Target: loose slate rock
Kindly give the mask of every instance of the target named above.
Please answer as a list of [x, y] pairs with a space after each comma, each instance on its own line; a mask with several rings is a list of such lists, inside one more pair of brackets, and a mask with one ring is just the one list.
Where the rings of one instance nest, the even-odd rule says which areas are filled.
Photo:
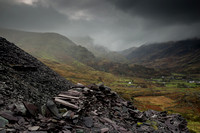
[[61, 117], [59, 113], [58, 109], [56, 105], [52, 100], [48, 100], [47, 102], [47, 106], [50, 111], [57, 117], [60, 118]]
[[83, 121], [86, 127], [91, 128], [93, 125], [93, 118], [91, 117], [83, 117]]
[[101, 131], [101, 133], [107, 133], [109, 130], [109, 128], [103, 128], [99, 131]]
[[36, 116], [38, 112], [38, 109], [36, 105], [35, 107], [35, 105], [30, 103], [24, 102], [24, 104], [26, 108], [31, 115]]
[[41, 127], [37, 126], [31, 126], [33, 127], [29, 127], [28, 130], [32, 131], [36, 131]]
[[3, 106], [4, 105], [4, 101], [2, 100], [0, 100], [0, 106]]
[[[68, 96], [77, 97], [79, 98], [73, 99], [68, 98], [60, 100], [59, 98], [55, 98], [55, 101], [59, 103], [58, 107], [60, 111], [63, 110], [62, 118], [56, 119], [52, 117], [46, 117], [39, 114], [34, 115], [34, 117], [25, 116], [16, 116], [21, 120], [8, 127], [11, 129], [14, 127], [17, 131], [26, 130], [30, 129], [34, 125], [38, 125], [40, 130], [44, 131], [61, 132], [98, 132], [104, 133], [109, 132], [123, 133], [140, 132], [183, 132], [188, 133], [187, 122], [180, 115], [172, 114], [167, 114], [167, 112], [159, 112], [151, 110], [146, 111], [142, 112], [138, 110], [130, 103], [121, 98], [116, 94], [101, 86], [101, 91], [97, 85], [91, 85], [86, 94], [83, 88], [78, 92], [75, 88], [65, 92], [61, 92], [61, 94], [65, 94]], [[48, 101], [47, 105], [49, 109], [54, 108], [58, 111], [57, 106], [53, 101]], [[72, 107], [77, 106], [77, 109]], [[53, 111], [50, 112], [54, 115]], [[30, 105], [34, 107], [31, 103]], [[37, 128], [32, 128], [35, 130]], [[115, 94], [114, 96], [111, 94]], [[24, 120], [20, 117], [24, 118]], [[40, 132], [36, 131], [34, 132]]]
[[74, 88], [84, 88], [85, 86], [83, 84], [79, 83], [77, 83]]
[[67, 106], [65, 107], [69, 107], [73, 109], [79, 109], [79, 107], [73, 104], [66, 101], [62, 100], [58, 98], [56, 98], [55, 101], [61, 104]]
[[19, 113], [23, 115], [26, 115], [27, 110], [24, 105], [25, 104], [21, 103], [19, 104], [15, 104], [16, 109], [17, 113]]
[[1, 112], [0, 115], [4, 118], [10, 121], [18, 121], [17, 117], [14, 116], [13, 112], [12, 112], [4, 111], [6, 112]]
[[8, 120], [0, 116], [0, 128], [4, 128], [6, 125], [7, 124], [9, 123]]

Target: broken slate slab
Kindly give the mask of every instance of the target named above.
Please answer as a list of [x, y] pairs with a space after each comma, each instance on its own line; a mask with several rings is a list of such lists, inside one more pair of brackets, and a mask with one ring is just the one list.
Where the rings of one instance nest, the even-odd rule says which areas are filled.
[[16, 109], [17, 113], [18, 113], [22, 115], [26, 115], [27, 110], [23, 103], [19, 103], [21, 104], [15, 104]]
[[52, 112], [50, 113], [53, 113], [56, 117], [61, 118], [60, 114], [59, 113], [58, 109], [56, 105], [52, 100], [48, 100], [46, 106], [47, 104], [48, 109]]
[[8, 120], [0, 116], [0, 128], [4, 128], [6, 124], [10, 123], [8, 121]]
[[65, 91], [61, 93], [64, 94], [72, 96], [76, 96], [76, 97], [81, 95], [82, 93], [78, 91], [74, 90], [70, 89], [72, 90]]
[[28, 131], [26, 132], [22, 132], [25, 133], [49, 133], [46, 131], [29, 131], [31, 132]]
[[64, 117], [68, 119], [72, 119], [74, 117], [75, 113], [70, 110], [68, 111], [67, 112], [63, 114], [63, 118]]
[[64, 94], [60, 94], [57, 96], [62, 97], [69, 99], [74, 99], [78, 100], [80, 98], [78, 97], [71, 96]]
[[99, 131], [101, 131], [101, 133], [107, 133], [109, 130], [109, 128], [103, 128]]
[[76, 88], [84, 88], [86, 86], [82, 85], [84, 84], [78, 83], [73, 87]]
[[4, 111], [6, 112], [1, 112], [0, 115], [4, 118], [10, 121], [18, 121], [17, 116], [16, 118], [12, 112]]
[[41, 127], [37, 126], [31, 126], [33, 127], [29, 127], [28, 130], [32, 131], [36, 131]]
[[35, 104], [29, 104], [31, 103], [24, 102], [24, 105], [28, 111], [31, 115], [36, 116], [38, 112], [38, 110], [37, 106], [33, 105]]
[[71, 131], [69, 130], [63, 130], [62, 133], [71, 133]]
[[55, 101], [61, 104], [74, 109], [79, 109], [79, 107], [73, 104], [63, 100], [56, 98]]
[[0, 100], [0, 106], [3, 106], [4, 105], [4, 101], [2, 100]]
[[83, 121], [86, 127], [91, 128], [93, 125], [93, 118], [91, 117], [83, 117]]

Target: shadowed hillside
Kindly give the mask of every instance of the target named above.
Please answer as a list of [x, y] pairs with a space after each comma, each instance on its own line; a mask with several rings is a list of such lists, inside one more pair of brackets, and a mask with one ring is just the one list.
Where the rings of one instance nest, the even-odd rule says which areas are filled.
[[120, 54], [126, 57], [127, 56], [135, 50], [138, 48], [136, 47], [132, 47], [118, 52]]
[[154, 44], [144, 45], [136, 49], [127, 55], [125, 56], [133, 63], [135, 63], [147, 66], [148, 67], [158, 68], [163, 69], [167, 69], [165, 68], [175, 71], [181, 71], [193, 73], [199, 73], [200, 67], [200, 39], [198, 38], [193, 38], [195, 39], [191, 39], [173, 42], [160, 43]]
[[30, 102], [34, 102], [43, 103], [49, 98], [56, 95], [59, 91], [68, 90], [70, 85], [72, 85], [71, 83], [56, 73], [39, 61], [13, 44], [9, 42], [5, 39], [0, 37], [0, 98], [1, 105], [0, 107], [1, 109], [3, 102], [3, 105], [7, 104], [14, 103], [17, 101], [21, 101], [25, 100]]

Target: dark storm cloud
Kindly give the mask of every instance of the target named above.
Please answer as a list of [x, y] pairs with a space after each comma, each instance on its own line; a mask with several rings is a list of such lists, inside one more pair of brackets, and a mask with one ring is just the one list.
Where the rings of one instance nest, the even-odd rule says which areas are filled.
[[46, 7], [38, 5], [39, 6], [35, 6], [22, 3], [17, 3], [17, 1], [8, 0], [6, 1], [0, 0], [0, 27], [15, 28], [30, 30], [45, 30], [49, 28], [52, 29], [58, 25], [66, 22], [66, 16], [60, 13], [51, 7]]
[[156, 20], [160, 22], [170, 23], [195, 23], [200, 21], [200, 16], [199, 18], [200, 10], [200, 1], [198, 0], [109, 0], [110, 2], [114, 4], [120, 9], [131, 14], [131, 15], [136, 16], [143, 17], [143, 18]]
[[85, 36], [89, 36], [93, 38], [95, 43], [105, 46], [113, 50], [121, 50], [129, 47], [142, 45], [143, 43], [159, 42], [184, 39], [194, 37], [200, 37], [200, 31], [198, 30], [200, 26], [200, 4], [199, 0], [0, 0], [0, 27], [5, 27], [25, 30], [38, 31], [42, 32], [47, 31], [55, 32], [63, 34], [70, 38], [70, 37]]

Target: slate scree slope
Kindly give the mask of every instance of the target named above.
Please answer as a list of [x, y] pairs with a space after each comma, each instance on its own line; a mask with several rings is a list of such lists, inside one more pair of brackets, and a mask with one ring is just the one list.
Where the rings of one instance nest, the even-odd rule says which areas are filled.
[[5, 104], [12, 103], [13, 103], [20, 100], [25, 100], [31, 102], [37, 103], [44, 102], [49, 98], [55, 95], [60, 91], [69, 89], [70, 82], [63, 78], [32, 56], [22, 50], [13, 44], [7, 41], [3, 38], [0, 38], [0, 100], [4, 100]]
[[55, 132], [64, 133], [142, 133], [146, 132], [163, 133], [176, 133], [180, 132], [185, 133], [189, 132], [187, 128], [187, 122], [180, 115], [174, 114], [167, 114], [167, 112], [159, 112], [151, 110], [142, 112], [138, 110], [129, 102], [123, 99], [109, 88], [102, 84], [96, 85], [85, 86], [81, 84], [73, 85], [69, 82], [54, 72], [35, 58], [25, 52], [3, 38], [0, 37], [0, 133], [9, 132], [21, 132], [25, 133], [29, 132], [42, 133], [57, 133]]

